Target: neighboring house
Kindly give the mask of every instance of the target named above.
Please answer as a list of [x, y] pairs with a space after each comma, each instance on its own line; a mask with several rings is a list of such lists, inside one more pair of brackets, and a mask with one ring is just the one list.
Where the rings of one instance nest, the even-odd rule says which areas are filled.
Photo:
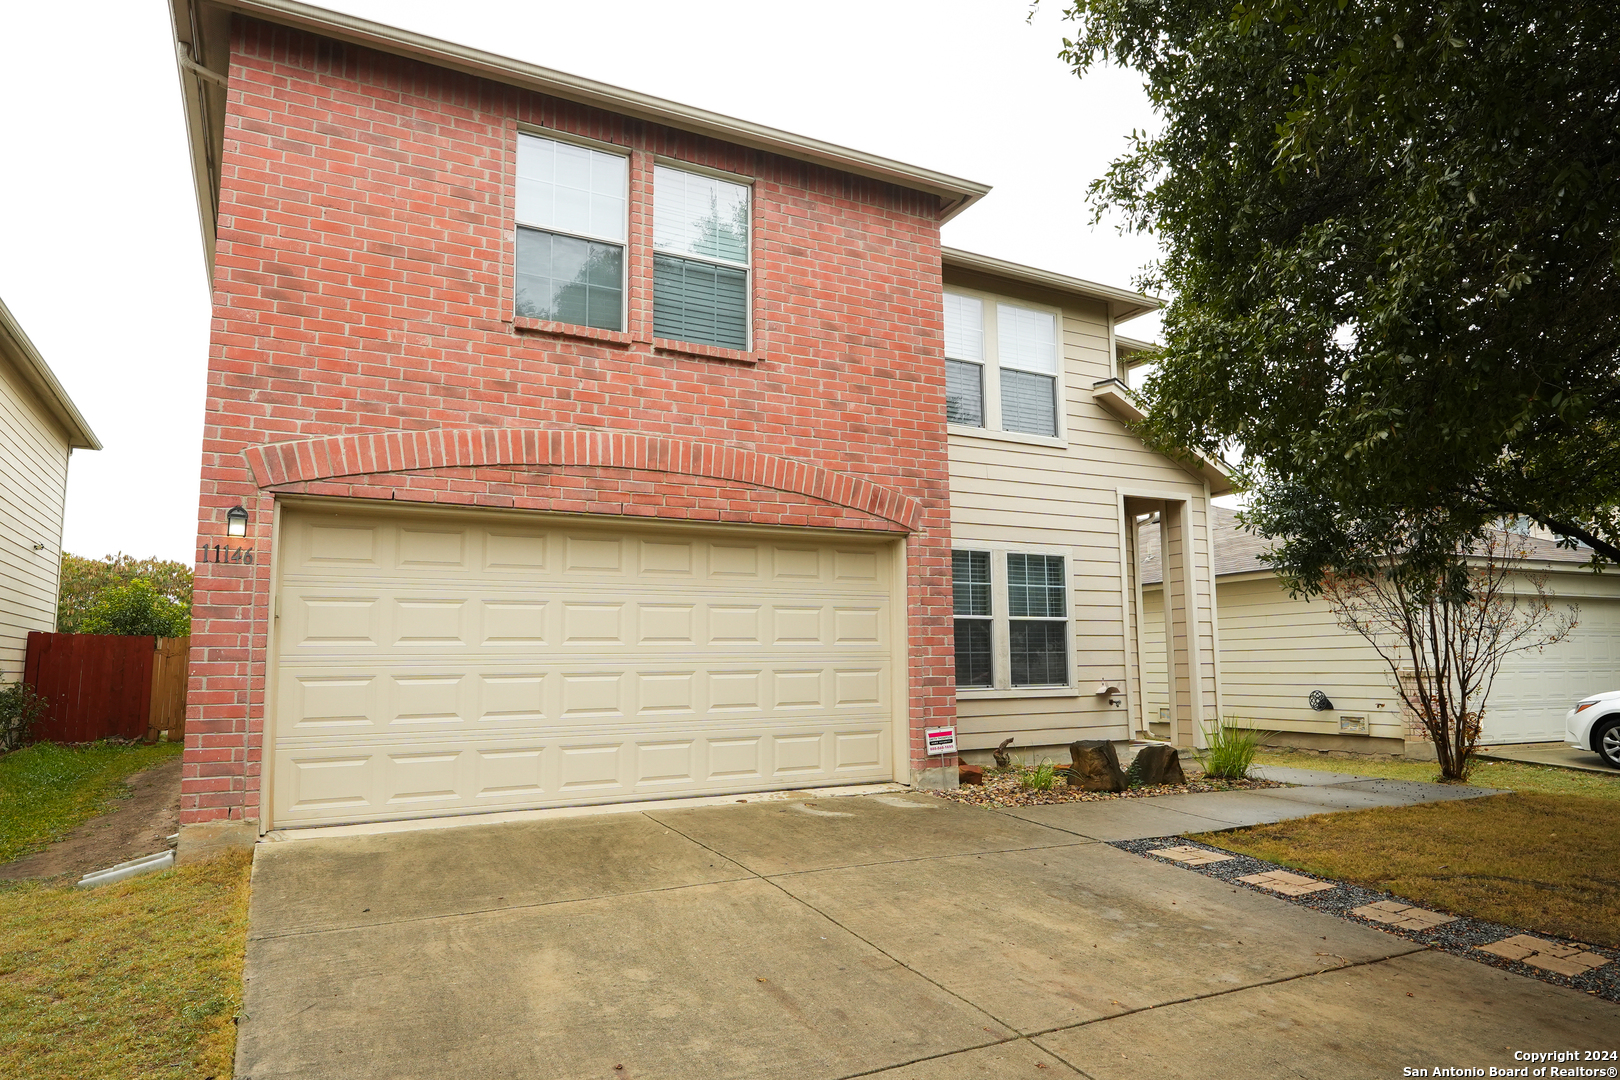
[[0, 678], [10, 682], [21, 676], [29, 631], [55, 631], [58, 606], [62, 532], [69, 458], [74, 449], [101, 450], [101, 445], [57, 379], [5, 305], [0, 302], [0, 463], [0, 595]]
[[[985, 193], [985, 186], [313, 8], [267, 0], [172, 0], [183, 90], [214, 297], [182, 822], [190, 835], [240, 838], [273, 828], [876, 781], [954, 785], [956, 759], [926, 754], [924, 730], [961, 719], [964, 747], [1060, 745], [1082, 734], [1128, 739], [1136, 707], [1134, 516], [1159, 511], [1174, 556], [1183, 735], [1218, 710], [1207, 501], [1219, 471], [1185, 470], [1143, 448], [1122, 426], [1135, 412], [1114, 374], [1113, 323], [1154, 307], [1151, 298], [940, 248], [939, 226]], [[985, 594], [953, 623], [953, 556]]]
[[[1406, 720], [1387, 665], [1363, 637], [1339, 626], [1327, 601], [1292, 598], [1261, 559], [1269, 541], [1239, 529], [1234, 511], [1216, 508], [1216, 563], [1220, 642], [1225, 714], [1276, 733], [1271, 740], [1283, 745], [1373, 753], [1428, 755], [1425, 735]], [[1578, 626], [1565, 640], [1546, 649], [1517, 652], [1507, 657], [1487, 701], [1481, 740], [1486, 744], [1563, 740], [1565, 713], [1579, 698], [1620, 686], [1620, 575], [1585, 570], [1591, 551], [1563, 549], [1545, 538], [1515, 537], [1532, 552], [1523, 569], [1545, 575], [1557, 607], [1578, 607]], [[1149, 630], [1144, 647], [1151, 662], [1147, 703], [1150, 721], [1163, 706], [1163, 634]], [[1160, 570], [1151, 539], [1144, 543], [1145, 605], [1150, 614], [1158, 611]], [[1312, 691], [1320, 690], [1334, 708], [1315, 711], [1307, 700]]]

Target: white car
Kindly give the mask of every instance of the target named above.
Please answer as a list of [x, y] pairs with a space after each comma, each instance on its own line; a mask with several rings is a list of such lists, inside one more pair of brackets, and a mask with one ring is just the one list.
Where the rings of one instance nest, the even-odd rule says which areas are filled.
[[1595, 695], [1582, 700], [1566, 714], [1566, 732], [1570, 745], [1585, 750], [1596, 751], [1610, 767], [1620, 768], [1620, 690]]

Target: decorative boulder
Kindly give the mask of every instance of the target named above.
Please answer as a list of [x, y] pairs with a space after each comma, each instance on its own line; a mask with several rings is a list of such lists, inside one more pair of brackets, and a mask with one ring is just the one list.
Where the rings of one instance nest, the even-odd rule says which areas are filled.
[[1150, 786], [1167, 785], [1183, 785], [1187, 783], [1177, 750], [1172, 746], [1164, 744], [1150, 744], [1139, 751], [1131, 764], [1127, 779], [1134, 785]]
[[1072, 762], [1064, 774], [1069, 786], [1083, 790], [1118, 792], [1126, 790], [1126, 777], [1120, 767], [1116, 750], [1112, 743], [1106, 740], [1079, 740], [1070, 745]]
[[982, 785], [984, 781], [984, 767], [966, 764], [959, 764], [959, 785]]

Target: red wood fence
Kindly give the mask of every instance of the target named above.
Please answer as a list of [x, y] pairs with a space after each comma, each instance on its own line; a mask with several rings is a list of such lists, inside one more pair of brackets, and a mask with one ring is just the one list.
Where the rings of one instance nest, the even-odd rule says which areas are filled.
[[127, 738], [154, 738], [165, 729], [172, 740], [183, 735], [189, 638], [163, 639], [146, 636], [98, 635], [30, 632], [23, 680], [49, 701], [45, 717], [32, 729], [31, 740], [70, 743], [88, 742], [112, 736]]

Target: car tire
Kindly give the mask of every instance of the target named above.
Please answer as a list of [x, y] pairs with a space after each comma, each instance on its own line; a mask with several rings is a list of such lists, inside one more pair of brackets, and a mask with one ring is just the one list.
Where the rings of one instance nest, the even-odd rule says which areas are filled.
[[1609, 766], [1620, 770], [1620, 718], [1609, 718], [1599, 724], [1594, 732], [1592, 741], [1593, 747]]

